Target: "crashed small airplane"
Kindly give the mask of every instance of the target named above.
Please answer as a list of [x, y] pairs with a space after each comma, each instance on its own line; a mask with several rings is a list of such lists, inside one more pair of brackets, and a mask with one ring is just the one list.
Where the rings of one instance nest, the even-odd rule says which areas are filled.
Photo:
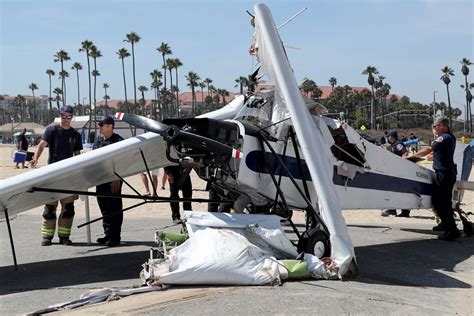
[[[236, 98], [223, 108], [191, 119], [167, 119], [161, 122], [128, 113], [117, 113], [116, 118], [150, 132], [16, 176], [0, 181], [0, 217], [6, 217], [9, 231], [9, 216], [72, 194], [95, 195], [86, 189], [104, 182], [137, 174], [143, 171], [177, 164], [189, 171], [193, 168], [201, 179], [209, 182], [215, 196], [214, 203], [231, 201], [236, 213], [290, 214], [292, 210], [304, 210], [307, 215], [306, 229], [302, 234], [292, 225], [298, 238], [298, 252], [314, 253], [318, 257], [331, 257], [338, 268], [339, 276], [345, 275], [351, 264], [355, 265], [355, 253], [341, 211], [342, 209], [431, 208], [431, 184], [434, 178], [433, 171], [392, 154], [368, 142], [346, 123], [320, 115], [324, 109], [307, 105], [301, 94], [281, 40], [269, 9], [264, 4], [257, 4], [252, 23], [255, 27], [250, 53], [256, 56], [260, 65], [258, 76], [264, 76], [275, 86], [272, 91], [249, 92]], [[463, 190], [472, 186], [467, 182], [471, 169], [471, 147], [458, 142], [455, 156], [458, 166], [458, 179], [455, 196], [457, 204], [461, 203]], [[152, 202], [160, 198], [144, 197], [138, 194], [122, 196]]]

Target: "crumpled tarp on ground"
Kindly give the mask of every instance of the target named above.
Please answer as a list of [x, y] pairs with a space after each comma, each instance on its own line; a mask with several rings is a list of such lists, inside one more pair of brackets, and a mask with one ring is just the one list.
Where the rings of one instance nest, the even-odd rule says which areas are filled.
[[[167, 258], [149, 261], [144, 272], [145, 277], [152, 285], [171, 284], [216, 284], [239, 285], [269, 285], [278, 284], [289, 275], [284, 263], [277, 260], [294, 259], [298, 256], [296, 249], [287, 237], [280, 224], [281, 217], [273, 215], [252, 215], [202, 212], [186, 212], [186, 224], [190, 238], [185, 242], [170, 251]], [[307, 264], [309, 275], [315, 278], [337, 278], [337, 269], [329, 262], [324, 262], [316, 257], [305, 253], [304, 258]]]

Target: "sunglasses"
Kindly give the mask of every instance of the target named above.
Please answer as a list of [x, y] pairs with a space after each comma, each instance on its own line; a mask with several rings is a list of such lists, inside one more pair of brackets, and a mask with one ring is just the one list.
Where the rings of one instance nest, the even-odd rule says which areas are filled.
[[63, 116], [62, 114], [61, 119], [70, 120], [72, 119], [72, 116]]
[[439, 124], [437, 125], [433, 125], [432, 128], [435, 128], [441, 125]]

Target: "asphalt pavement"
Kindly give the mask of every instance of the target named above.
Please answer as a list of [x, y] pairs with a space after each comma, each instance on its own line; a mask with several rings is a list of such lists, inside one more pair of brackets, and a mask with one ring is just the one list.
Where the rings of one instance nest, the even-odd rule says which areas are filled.
[[[115, 301], [83, 307], [72, 311], [78, 314], [163, 314], [178, 315], [227, 314], [231, 315], [262, 314], [360, 314], [473, 315], [474, 293], [472, 287], [474, 280], [474, 237], [463, 237], [455, 242], [438, 241], [432, 229], [433, 220], [408, 220], [391, 224], [386, 218], [375, 224], [373, 220], [366, 223], [347, 224], [355, 247], [360, 277], [343, 280], [314, 280], [288, 281], [279, 286], [173, 287], [164, 291], [135, 295]], [[93, 245], [87, 245], [85, 228], [73, 229], [72, 238], [75, 246], [63, 246], [56, 243], [49, 247], [40, 247], [41, 212], [37, 209], [17, 215], [11, 222], [19, 266], [18, 271], [14, 269], [5, 221], [1, 221], [0, 238], [0, 315], [22, 314], [43, 308], [53, 304], [78, 299], [81, 294], [89, 290], [106, 287], [118, 289], [129, 288], [140, 284], [139, 275], [141, 265], [148, 257], [155, 229], [171, 224], [168, 216], [156, 217], [125, 216], [122, 238], [123, 246], [110, 248], [96, 244], [95, 239], [101, 236], [102, 228], [100, 222], [91, 225]], [[75, 225], [85, 222], [83, 216], [77, 214]]]

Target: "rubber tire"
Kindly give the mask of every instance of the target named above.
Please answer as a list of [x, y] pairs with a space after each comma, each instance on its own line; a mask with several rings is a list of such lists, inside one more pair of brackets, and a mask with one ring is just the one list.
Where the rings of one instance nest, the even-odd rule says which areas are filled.
[[304, 252], [312, 254], [321, 259], [321, 258], [330, 256], [331, 249], [330, 245], [329, 236], [325, 233], [317, 228], [314, 228], [308, 231], [308, 238]]

